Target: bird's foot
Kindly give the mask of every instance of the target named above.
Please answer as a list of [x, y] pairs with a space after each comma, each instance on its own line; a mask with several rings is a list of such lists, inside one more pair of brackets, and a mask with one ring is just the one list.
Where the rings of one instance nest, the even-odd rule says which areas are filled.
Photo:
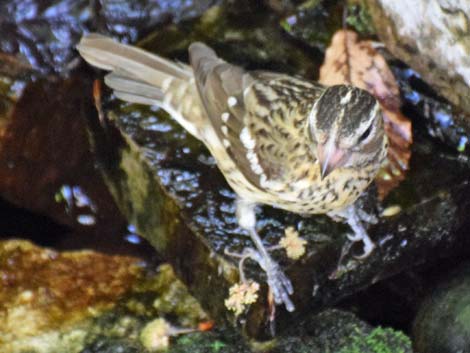
[[[241, 263], [238, 267], [242, 268], [244, 258], [250, 258], [257, 262], [267, 275], [267, 283], [273, 295], [274, 300], [276, 304], [284, 304], [287, 310], [291, 312], [295, 310], [295, 307], [289, 296], [293, 294], [293, 287], [291, 282], [281, 269], [279, 265], [272, 259], [258, 234], [256, 230], [256, 226], [255, 203], [246, 200], [238, 199], [236, 213], [239, 224], [243, 229], [247, 230], [254, 244], [256, 249], [245, 249], [241, 258]], [[242, 276], [243, 271], [240, 271]]]
[[374, 215], [375, 214], [369, 213], [358, 207], [354, 207], [355, 209], [356, 214], [360, 221], [361, 221], [368, 224], [377, 224], [378, 222], [378, 218]]
[[375, 245], [368, 235], [367, 231], [364, 227], [362, 222], [373, 224], [378, 222], [377, 218], [373, 215], [368, 213], [357, 207], [351, 205], [344, 209], [329, 216], [339, 217], [345, 220], [351, 228], [354, 234], [348, 234], [347, 236], [350, 241], [355, 242], [363, 242], [363, 254], [355, 256], [356, 259], [361, 260], [365, 259], [374, 251]]
[[249, 258], [258, 263], [265, 273], [267, 278], [267, 283], [273, 295], [274, 300], [276, 304], [284, 304], [285, 308], [290, 312], [294, 311], [295, 307], [289, 296], [293, 294], [293, 287], [290, 280], [281, 269], [278, 263], [273, 260], [269, 255], [267, 256], [252, 248], [245, 248], [242, 253], [237, 254], [226, 250], [225, 253], [231, 256], [239, 258], [239, 268], [241, 281], [246, 283], [246, 278], [244, 272], [244, 261]]
[[263, 268], [267, 276], [267, 282], [270, 289], [271, 290], [276, 304], [284, 304], [287, 311], [291, 312], [295, 310], [295, 307], [289, 296], [293, 294], [293, 288], [292, 284], [290, 280], [281, 269], [278, 263], [274, 261], [271, 257], [265, 258], [261, 257], [258, 261], [259, 265]]
[[375, 243], [372, 241], [364, 229], [364, 233], [360, 233], [348, 234], [347, 236], [350, 241], [355, 242], [362, 242], [363, 244], [363, 254], [354, 256], [356, 259], [361, 260], [366, 259], [373, 251], [375, 247]]

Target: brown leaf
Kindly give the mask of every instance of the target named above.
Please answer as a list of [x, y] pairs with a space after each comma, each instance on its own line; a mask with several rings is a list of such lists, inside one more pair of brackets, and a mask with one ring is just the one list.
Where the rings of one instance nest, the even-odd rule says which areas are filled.
[[400, 113], [400, 94], [398, 85], [384, 58], [374, 49], [371, 41], [359, 41], [357, 33], [347, 30], [339, 30], [333, 37], [332, 41], [325, 54], [325, 59], [320, 71], [320, 77], [319, 82], [326, 85], [345, 84], [350, 84], [366, 90], [376, 97], [382, 107], [386, 133], [389, 139], [389, 148], [387, 162], [378, 175], [376, 182], [381, 200], [404, 179], [406, 171], [409, 167], [409, 162], [411, 155], [410, 147], [412, 142], [411, 122]]

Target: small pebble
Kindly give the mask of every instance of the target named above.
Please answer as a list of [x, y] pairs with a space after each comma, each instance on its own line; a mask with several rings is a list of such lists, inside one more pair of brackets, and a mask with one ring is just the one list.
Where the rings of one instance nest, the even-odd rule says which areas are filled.
[[388, 207], [383, 210], [382, 215], [384, 217], [391, 217], [396, 215], [401, 212], [402, 208], [398, 205], [393, 205]]

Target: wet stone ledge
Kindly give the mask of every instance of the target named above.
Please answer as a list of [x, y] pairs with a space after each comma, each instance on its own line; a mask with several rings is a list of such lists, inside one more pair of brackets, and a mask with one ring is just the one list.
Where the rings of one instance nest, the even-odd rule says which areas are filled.
[[[157, 109], [121, 103], [111, 97], [104, 105], [105, 117], [99, 120], [96, 113], [89, 111], [88, 124], [93, 148], [108, 185], [122, 212], [141, 234], [151, 242], [160, 254], [174, 266], [176, 272], [203, 307], [218, 322], [238, 322], [224, 306], [224, 300], [228, 295], [228, 288], [239, 280], [238, 268], [235, 259], [224, 255], [224, 249], [239, 251], [253, 244], [238, 226], [235, 218], [234, 195], [203, 145], [189, 135], [163, 112]], [[296, 313], [288, 314], [279, 307], [277, 311], [277, 332], [289, 326], [309, 309], [316, 311], [399, 271], [425, 262], [431, 264], [442, 257], [464, 252], [468, 245], [465, 229], [469, 224], [467, 213], [470, 206], [470, 186], [468, 182], [468, 168], [460, 162], [454, 153], [439, 149], [426, 138], [418, 135], [414, 147], [410, 173], [405, 181], [382, 203], [378, 203], [372, 189], [363, 198], [366, 208], [374, 210], [379, 215], [390, 206], [402, 210], [397, 215], [380, 218], [379, 223], [368, 230], [378, 246], [372, 255], [363, 262], [358, 262], [352, 255], [360, 252], [361, 248], [353, 248], [340, 260], [341, 254], [349, 244], [346, 238], [348, 227], [334, 222], [323, 216], [304, 217], [269, 207], [258, 207], [258, 227], [266, 245], [276, 245], [287, 226], [294, 226], [308, 243], [306, 255], [297, 261], [288, 260], [278, 253], [274, 253], [293, 282], [295, 290], [293, 299], [297, 308]], [[267, 337], [268, 316], [267, 291], [263, 286], [259, 300], [238, 323], [244, 333], [253, 337]], [[264, 284], [261, 271], [250, 263], [246, 275]]]
[[392, 54], [405, 62], [421, 74], [425, 80], [435, 88], [439, 93], [464, 111], [470, 114], [470, 73], [469, 69], [470, 61], [470, 45], [468, 30], [470, 2], [464, 1], [416, 0], [411, 7], [409, 2], [404, 0], [389, 1], [379, 0], [367, 0], [366, 2], [374, 23], [378, 36]]

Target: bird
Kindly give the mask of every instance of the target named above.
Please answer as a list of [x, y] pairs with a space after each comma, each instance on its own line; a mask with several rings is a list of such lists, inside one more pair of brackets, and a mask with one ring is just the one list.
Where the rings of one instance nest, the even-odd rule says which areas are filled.
[[256, 206], [261, 204], [305, 215], [326, 214], [336, 220], [347, 222], [353, 232], [347, 236], [352, 242], [363, 242], [364, 254], [358, 258], [366, 258], [376, 246], [368, 235], [364, 224], [375, 220], [354, 203], [375, 177], [386, 158], [388, 144], [379, 102], [369, 93], [352, 85], [324, 86], [316, 82], [282, 73], [258, 70], [248, 71], [239, 66], [228, 63], [217, 55], [213, 49], [201, 42], [194, 42], [188, 47], [189, 65], [169, 60], [134, 46], [122, 44], [96, 32], [82, 36], [77, 48], [81, 56], [91, 65], [110, 72], [103, 79], [118, 98], [130, 102], [157, 106], [165, 110], [185, 129], [206, 146], [229, 185], [236, 193], [236, 214], [239, 226], [248, 233], [255, 245], [247, 253], [265, 272], [267, 283], [277, 305], [284, 305], [289, 312], [296, 309], [292, 301], [293, 289], [291, 281], [268, 251], [257, 231]]

